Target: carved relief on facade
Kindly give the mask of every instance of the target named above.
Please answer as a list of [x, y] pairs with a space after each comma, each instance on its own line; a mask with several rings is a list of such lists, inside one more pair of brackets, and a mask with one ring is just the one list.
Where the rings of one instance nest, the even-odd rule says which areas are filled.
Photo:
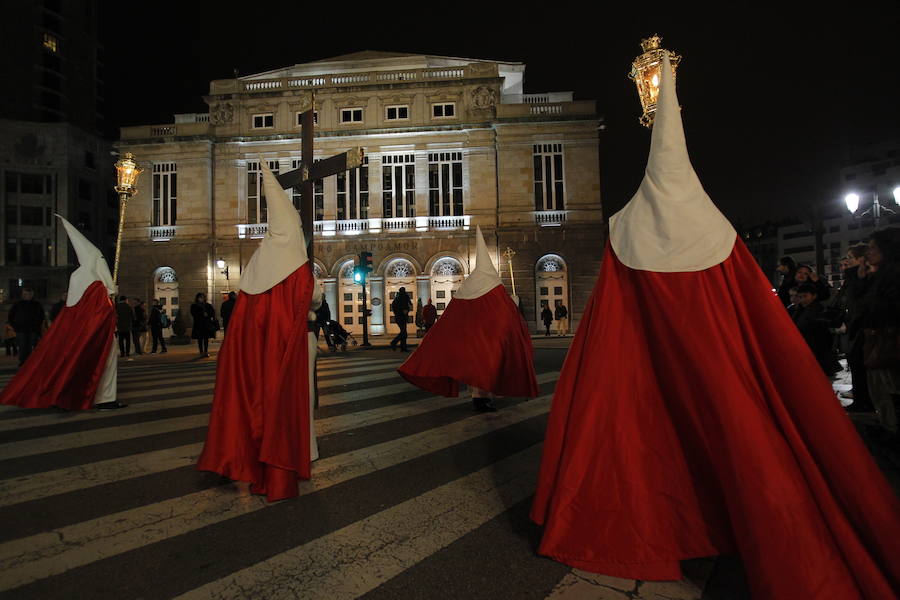
[[233, 123], [234, 117], [234, 105], [230, 102], [223, 102], [212, 105], [210, 108], [210, 121], [216, 125]]
[[482, 63], [471, 63], [467, 65], [467, 71], [469, 76], [477, 76], [481, 75], [485, 76], [489, 76], [497, 73], [497, 65], [494, 63]]

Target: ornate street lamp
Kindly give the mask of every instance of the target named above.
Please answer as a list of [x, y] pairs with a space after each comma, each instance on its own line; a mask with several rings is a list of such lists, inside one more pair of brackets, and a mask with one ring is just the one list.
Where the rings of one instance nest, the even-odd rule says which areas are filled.
[[114, 263], [113, 278], [117, 291], [117, 278], [120, 259], [121, 241], [122, 243], [124, 220], [127, 202], [129, 198], [137, 193], [136, 183], [142, 169], [138, 168], [132, 153], [125, 153], [124, 157], [115, 163], [115, 167], [117, 172], [117, 184], [114, 188], [119, 195], [120, 200], [119, 221]]
[[[873, 204], [870, 208], [858, 215], [855, 214], [859, 206], [860, 196], [855, 193], [848, 193], [844, 198], [848, 211], [856, 218], [861, 219], [871, 214], [873, 218], [875, 230], [879, 227], [882, 214], [895, 215], [896, 211], [891, 208], [880, 203], [878, 193], [874, 194]], [[893, 195], [896, 202], [900, 205], [900, 187], [895, 187], [893, 191]]]
[[655, 34], [651, 37], [641, 41], [643, 53], [634, 59], [629, 76], [635, 83], [641, 104], [643, 113], [639, 120], [641, 124], [649, 128], [653, 123], [659, 90], [660, 70], [663, 57], [668, 54], [674, 80], [681, 56], [660, 47], [662, 38]]
[[216, 266], [225, 277], [227, 282], [229, 280], [229, 271], [228, 266], [225, 260], [219, 257], [216, 262]]

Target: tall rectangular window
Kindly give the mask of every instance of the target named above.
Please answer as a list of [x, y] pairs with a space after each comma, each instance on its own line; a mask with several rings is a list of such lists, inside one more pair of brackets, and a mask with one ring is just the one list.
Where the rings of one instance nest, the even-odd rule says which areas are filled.
[[403, 154], [401, 155], [385, 155], [382, 160], [383, 190], [383, 214], [385, 218], [402, 217], [410, 218], [415, 216], [415, 154]]
[[463, 185], [462, 152], [442, 152], [438, 153], [429, 153], [429, 216], [457, 216], [463, 214]]
[[368, 219], [368, 157], [364, 156], [362, 165], [355, 169], [341, 172], [337, 174], [337, 220]]
[[175, 162], [154, 163], [152, 167], [153, 181], [153, 188], [151, 226], [176, 226], [177, 214], [177, 174]]
[[534, 176], [534, 199], [536, 211], [551, 210], [563, 210], [565, 203], [565, 192], [562, 144], [535, 144], [533, 148]]
[[[248, 161], [247, 166], [247, 222], [251, 224], [268, 223], [267, 206], [262, 183], [261, 167], [259, 161]], [[277, 176], [279, 172], [279, 164], [277, 160], [268, 160], [267, 163], [271, 171]]]
[[[324, 220], [324, 182], [321, 178], [313, 181], [313, 194], [315, 210], [314, 221], [320, 221]], [[295, 208], [300, 212], [301, 191], [299, 186], [292, 188], [292, 200]], [[292, 170], [301, 168], [302, 159], [291, 159]]]

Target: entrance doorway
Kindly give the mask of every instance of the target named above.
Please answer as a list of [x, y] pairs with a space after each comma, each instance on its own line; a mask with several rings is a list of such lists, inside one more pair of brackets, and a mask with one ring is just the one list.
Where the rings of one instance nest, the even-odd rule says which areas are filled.
[[171, 326], [179, 312], [179, 286], [175, 270], [170, 267], [159, 267], [154, 273], [154, 297], [160, 301], [161, 311], [169, 317], [170, 323], [170, 327], [163, 330], [165, 335], [171, 334]]

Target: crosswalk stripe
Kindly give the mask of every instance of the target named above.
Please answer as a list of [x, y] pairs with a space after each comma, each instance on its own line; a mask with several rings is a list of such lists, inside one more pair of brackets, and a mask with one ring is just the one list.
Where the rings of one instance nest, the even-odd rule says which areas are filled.
[[[190, 444], [183, 446], [117, 458], [90, 464], [54, 470], [0, 481], [0, 507], [85, 488], [189, 465], [195, 463], [203, 444]], [[323, 436], [386, 422], [395, 419], [433, 412], [454, 405], [468, 404], [468, 400], [435, 396], [415, 402], [379, 408], [316, 420], [317, 436]], [[541, 384], [553, 381], [558, 377], [559, 371], [539, 374], [537, 381]]]
[[[205, 490], [154, 504], [112, 514], [88, 521], [0, 544], [0, 590], [12, 589], [99, 560], [271, 506], [261, 497], [237, 496], [230, 485]], [[313, 464], [313, 479], [300, 483], [300, 495], [306, 495], [414, 459], [544, 414], [550, 409], [550, 394], [488, 415], [474, 415], [447, 425], [320, 460]], [[197, 459], [184, 457], [188, 464]]]
[[472, 473], [310, 542], [179, 596], [183, 600], [238, 598], [241, 590], [252, 589], [254, 596], [273, 600], [284, 598], [354, 599], [371, 590], [486, 522], [533, 493], [542, 443], [529, 448]]

